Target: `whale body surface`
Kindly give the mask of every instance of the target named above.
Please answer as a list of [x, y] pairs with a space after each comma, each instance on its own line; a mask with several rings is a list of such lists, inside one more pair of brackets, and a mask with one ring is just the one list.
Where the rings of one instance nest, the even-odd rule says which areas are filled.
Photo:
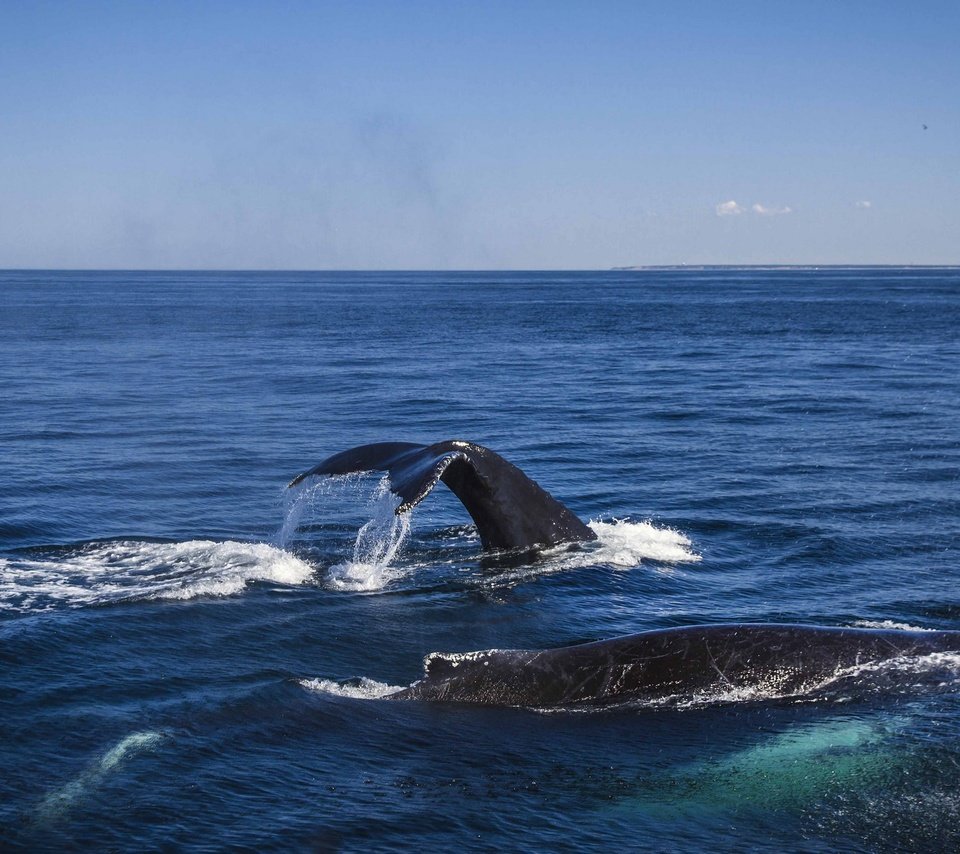
[[651, 631], [607, 640], [545, 650], [489, 650], [456, 654], [434, 653], [425, 658], [425, 677], [388, 698], [534, 707], [568, 707], [637, 701], [652, 703], [710, 695], [748, 696], [758, 690], [765, 696], [788, 696], [806, 690], [853, 668], [901, 658], [960, 651], [960, 632], [886, 630], [780, 624], [733, 624], [696, 626]]
[[310, 476], [339, 476], [358, 472], [379, 471], [387, 473], [391, 491], [401, 499], [396, 513], [404, 512], [419, 504], [440, 480], [455, 493], [475, 522], [483, 547], [492, 550], [528, 549], [568, 542], [582, 542], [596, 539], [596, 534], [571, 511], [518, 468], [490, 449], [463, 440], [449, 440], [429, 445], [401, 442], [386, 442], [359, 446], [334, 455], [293, 479], [288, 486], [294, 487]]

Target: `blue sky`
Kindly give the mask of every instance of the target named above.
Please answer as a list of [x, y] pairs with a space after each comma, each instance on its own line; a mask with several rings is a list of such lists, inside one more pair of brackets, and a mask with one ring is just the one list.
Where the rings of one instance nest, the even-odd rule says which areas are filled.
[[605, 268], [616, 265], [724, 263], [960, 263], [960, 3], [916, 2], [558, 2], [181, 2], [53, 3], [0, 0], [0, 267], [251, 268]]

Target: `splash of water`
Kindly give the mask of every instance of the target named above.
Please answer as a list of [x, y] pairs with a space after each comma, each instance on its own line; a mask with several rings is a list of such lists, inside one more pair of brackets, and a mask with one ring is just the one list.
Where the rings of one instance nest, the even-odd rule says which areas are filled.
[[388, 476], [382, 477], [370, 491], [370, 478], [364, 473], [353, 473], [347, 475], [308, 479], [286, 492], [284, 520], [275, 537], [276, 544], [283, 549], [292, 540], [308, 512], [312, 512], [319, 503], [324, 505], [324, 515], [329, 515], [331, 497], [340, 505], [344, 498], [362, 501], [370, 518], [358, 529], [350, 560], [334, 564], [327, 571], [327, 585], [333, 589], [351, 591], [372, 591], [381, 589], [392, 581], [411, 571], [412, 567], [401, 568], [393, 565], [410, 533], [412, 511], [396, 514], [400, 499], [391, 490]]
[[664, 564], [693, 563], [701, 561], [701, 556], [693, 551], [691, 540], [685, 535], [671, 528], [660, 528], [649, 522], [635, 522], [615, 519], [609, 522], [591, 520], [590, 527], [597, 534], [599, 547], [588, 556], [592, 563], [607, 563], [619, 568], [629, 568], [638, 566], [645, 560]]
[[[384, 476], [369, 494], [369, 478], [361, 473], [334, 477], [310, 478], [287, 492], [284, 520], [274, 540], [280, 548], [286, 547], [295, 535], [308, 511], [328, 496], [365, 498], [373, 516], [358, 530], [351, 559], [334, 565], [327, 572], [327, 585], [336, 590], [375, 591], [413, 571], [414, 566], [398, 567], [393, 565], [409, 536], [412, 511], [396, 514], [400, 499], [391, 492], [388, 477]], [[610, 521], [591, 521], [590, 526], [597, 535], [597, 540], [574, 549], [565, 544], [546, 550], [535, 563], [497, 576], [496, 584], [508, 583], [560, 571], [604, 564], [620, 569], [628, 569], [652, 562], [656, 572], [669, 573], [678, 564], [699, 562], [701, 558], [685, 535], [671, 528], [658, 527], [651, 523], [616, 519]], [[474, 526], [467, 526], [461, 534], [476, 539]], [[485, 577], [481, 583], [488, 585], [491, 581]]]
[[296, 486], [283, 489], [283, 499], [284, 513], [283, 520], [273, 539], [274, 544], [281, 549], [286, 548], [295, 536], [305, 516], [331, 496], [340, 499], [352, 492], [354, 498], [369, 498], [367, 494], [369, 481], [365, 473], [351, 473], [332, 477], [309, 477]]
[[359, 529], [354, 546], [352, 560], [332, 566], [328, 574], [328, 581], [334, 589], [361, 591], [378, 590], [403, 573], [401, 569], [390, 566], [409, 534], [412, 512], [395, 513], [400, 499], [390, 491], [388, 478], [384, 477], [379, 482], [371, 498], [372, 518]]
[[304, 514], [313, 502], [315, 493], [319, 487], [319, 483], [306, 483], [291, 489], [285, 489], [283, 494], [284, 508], [284, 516], [282, 524], [274, 536], [274, 542], [276, 546], [283, 549], [287, 547], [299, 528]]

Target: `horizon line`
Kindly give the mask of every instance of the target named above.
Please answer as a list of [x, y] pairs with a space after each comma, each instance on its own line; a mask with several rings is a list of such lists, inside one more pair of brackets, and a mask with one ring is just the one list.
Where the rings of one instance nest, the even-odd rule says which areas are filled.
[[872, 263], [802, 263], [790, 264], [768, 263], [736, 264], [705, 264], [692, 264], [629, 265], [605, 267], [566, 267], [442, 268], [344, 267], [340, 268], [258, 267], [0, 267], [0, 273], [32, 272], [184, 273], [485, 273], [582, 272], [586, 273], [613, 272], [732, 270], [752, 269], [773, 271], [780, 270], [857, 269], [960, 269], [960, 263], [935, 264], [931, 263], [880, 264]]

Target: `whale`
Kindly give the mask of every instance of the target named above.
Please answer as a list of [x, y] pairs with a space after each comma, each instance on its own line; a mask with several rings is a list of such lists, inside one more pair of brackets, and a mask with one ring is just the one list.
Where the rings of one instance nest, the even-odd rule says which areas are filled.
[[891, 779], [922, 772], [922, 753], [902, 735], [923, 722], [907, 715], [882, 713], [865, 716], [862, 709], [789, 725], [786, 729], [772, 734], [761, 727], [753, 745], [717, 757], [709, 747], [702, 758], [657, 770], [611, 796], [608, 813], [625, 817], [641, 812], [653, 819], [667, 820], [687, 814], [720, 815], [731, 810], [754, 809], [782, 811], [802, 811], [833, 797], [855, 792], [876, 794]]
[[622, 637], [544, 650], [497, 649], [460, 653], [432, 653], [425, 658], [423, 678], [385, 697], [394, 700], [420, 700], [537, 708], [599, 706], [634, 701], [643, 704], [685, 703], [700, 698], [759, 699], [792, 696], [809, 692], [834, 679], [880, 663], [946, 652], [960, 652], [960, 631], [921, 631], [779, 624], [740, 624], [704, 625], [652, 630]]
[[333, 455], [292, 479], [287, 488], [295, 487], [311, 476], [333, 477], [362, 472], [378, 471], [386, 473], [390, 490], [401, 500], [395, 511], [398, 515], [416, 507], [441, 480], [460, 500], [473, 520], [484, 549], [490, 551], [524, 550], [595, 540], [597, 535], [570, 510], [514, 465], [488, 448], [464, 440], [447, 440], [430, 445], [402, 442], [382, 442], [355, 447]]

